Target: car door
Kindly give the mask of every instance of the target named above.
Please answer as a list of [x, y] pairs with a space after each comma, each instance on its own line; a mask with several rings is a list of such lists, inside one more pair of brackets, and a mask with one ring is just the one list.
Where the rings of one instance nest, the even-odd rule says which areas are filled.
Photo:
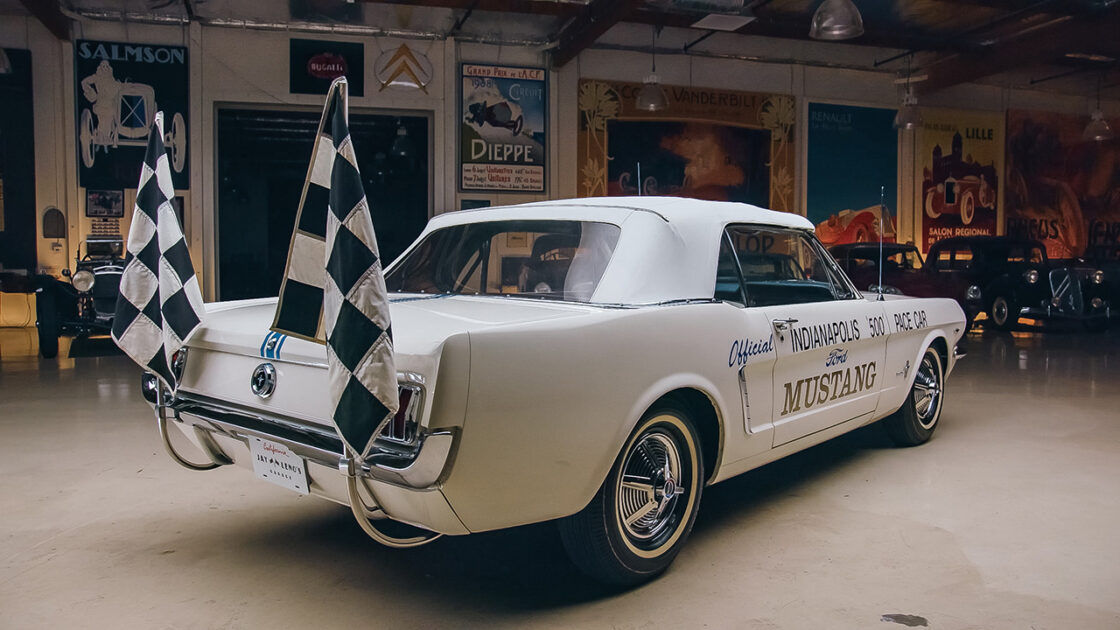
[[802, 230], [746, 225], [728, 227], [728, 234], [738, 257], [748, 306], [760, 307], [771, 328], [776, 356], [773, 371], [772, 406], [773, 446], [777, 446], [875, 411], [881, 382], [879, 372], [885, 352], [885, 324], [881, 304], [862, 298], [812, 235]]

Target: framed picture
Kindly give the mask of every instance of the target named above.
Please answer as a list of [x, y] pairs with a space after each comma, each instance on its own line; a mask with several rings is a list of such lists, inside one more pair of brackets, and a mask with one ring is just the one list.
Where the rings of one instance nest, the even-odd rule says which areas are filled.
[[526, 192], [546, 192], [547, 120], [547, 71], [542, 68], [533, 68], [465, 63], [461, 65], [459, 126], [460, 130], [459, 191]]
[[124, 214], [123, 190], [108, 190], [86, 189], [86, 198], [85, 215], [89, 217], [104, 218], [122, 218]]

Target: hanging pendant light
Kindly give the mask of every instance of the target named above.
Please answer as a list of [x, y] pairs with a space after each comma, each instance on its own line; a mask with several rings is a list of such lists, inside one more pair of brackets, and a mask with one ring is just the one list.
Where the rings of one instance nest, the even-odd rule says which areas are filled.
[[903, 96], [900, 107], [893, 121], [894, 129], [911, 130], [921, 126], [923, 121], [920, 108], [917, 105], [917, 98], [914, 92], [912, 82], [911, 63], [912, 55], [907, 57], [906, 72], [906, 91]]
[[1096, 110], [1092, 112], [1090, 121], [1087, 125], [1083, 132], [1083, 140], [1088, 141], [1104, 142], [1113, 138], [1114, 134], [1109, 124], [1105, 119], [1100, 106], [1100, 99], [1101, 77], [1098, 75], [1097, 98]]
[[917, 97], [914, 95], [912, 87], [908, 87], [906, 93], [903, 97], [901, 106], [896, 114], [893, 123], [895, 129], [911, 130], [921, 126], [923, 121], [920, 108], [917, 105]]
[[812, 17], [809, 35], [813, 39], [833, 41], [846, 40], [858, 37], [864, 33], [863, 21], [860, 11], [851, 0], [823, 0]]
[[656, 71], [656, 58], [655, 54], [656, 34], [656, 27], [653, 27], [651, 42], [651, 74], [646, 77], [636, 99], [635, 106], [639, 111], [655, 112], [665, 110], [668, 106], [668, 100], [660, 84]]

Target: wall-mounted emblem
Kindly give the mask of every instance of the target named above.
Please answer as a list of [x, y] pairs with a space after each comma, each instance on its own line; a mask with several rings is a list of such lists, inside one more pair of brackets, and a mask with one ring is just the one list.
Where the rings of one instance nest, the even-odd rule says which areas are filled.
[[364, 46], [360, 43], [292, 38], [289, 43], [289, 89], [294, 94], [326, 94], [332, 81], [339, 76], [346, 76], [349, 84], [349, 93], [353, 96], [364, 96]]
[[330, 80], [347, 74], [348, 66], [345, 58], [340, 55], [331, 53], [321, 53], [309, 58], [307, 65], [307, 71], [311, 76], [322, 79]]
[[375, 62], [374, 75], [380, 86], [379, 92], [389, 88], [419, 89], [427, 93], [426, 87], [432, 82], [433, 74], [432, 64], [424, 54], [414, 52], [404, 43], [394, 50], [383, 52]]
[[276, 371], [274, 366], [270, 363], [264, 363], [257, 366], [253, 371], [250, 384], [251, 390], [254, 394], [263, 399], [270, 397], [274, 390], [276, 385]]

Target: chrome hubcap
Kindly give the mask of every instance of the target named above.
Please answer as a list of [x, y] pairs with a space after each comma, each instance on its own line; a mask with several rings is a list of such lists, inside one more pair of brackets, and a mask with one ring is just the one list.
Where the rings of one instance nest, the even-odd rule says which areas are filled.
[[627, 535], [639, 541], [648, 540], [663, 532], [671, 521], [675, 505], [686, 490], [681, 484], [681, 463], [679, 451], [673, 439], [664, 433], [652, 432], [641, 437], [627, 455], [617, 490], [617, 515]]
[[930, 356], [926, 355], [923, 359], [918, 371], [912, 392], [914, 407], [919, 424], [925, 429], [930, 429], [936, 422], [941, 400], [942, 387], [939, 368]]

